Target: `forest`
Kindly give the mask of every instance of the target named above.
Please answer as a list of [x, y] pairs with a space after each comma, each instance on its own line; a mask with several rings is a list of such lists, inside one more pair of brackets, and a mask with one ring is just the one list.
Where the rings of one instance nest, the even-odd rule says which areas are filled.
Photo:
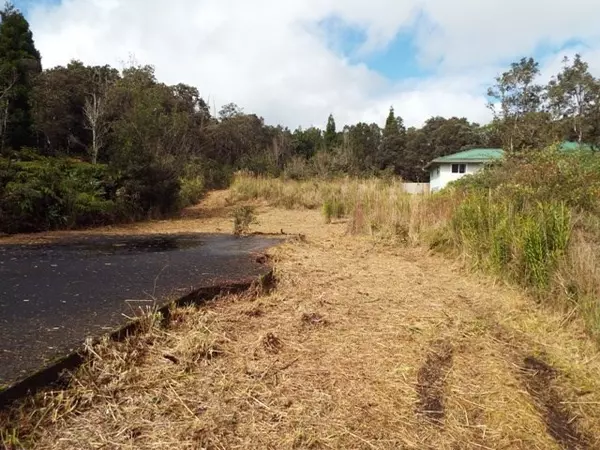
[[170, 216], [198, 200], [207, 189], [226, 187], [237, 170], [290, 179], [321, 177], [385, 175], [412, 181], [428, 181], [425, 164], [437, 157], [474, 147], [500, 147], [517, 153], [567, 140], [600, 145], [600, 80], [590, 74], [587, 63], [578, 55], [571, 59], [565, 58], [562, 70], [546, 85], [539, 84], [540, 66], [532, 57], [519, 60], [492, 81], [488, 96], [494, 119], [488, 124], [476, 124], [462, 117], [430, 117], [421, 128], [407, 127], [391, 106], [383, 128], [374, 123], [359, 123], [338, 128], [331, 114], [324, 128], [290, 129], [284, 126], [266, 124], [264, 119], [234, 104], [226, 104], [217, 112], [211, 109], [196, 87], [183, 84], [170, 86], [157, 80], [153, 66], [132, 63], [120, 70], [108, 65], [91, 67], [75, 59], [65, 66], [44, 68], [27, 20], [15, 6], [7, 5], [0, 13], [0, 232], [11, 233], [88, 226]]

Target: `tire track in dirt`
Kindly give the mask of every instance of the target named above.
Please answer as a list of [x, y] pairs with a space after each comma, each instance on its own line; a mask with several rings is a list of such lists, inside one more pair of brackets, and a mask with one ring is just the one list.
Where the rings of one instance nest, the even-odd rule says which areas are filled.
[[533, 356], [526, 356], [523, 360], [522, 374], [525, 387], [533, 399], [535, 405], [542, 417], [549, 433], [564, 450], [584, 450], [591, 449], [591, 439], [577, 428], [577, 415], [568, 409], [563, 400], [552, 384], [558, 375], [558, 371], [545, 362]]
[[419, 399], [417, 405], [417, 413], [424, 416], [431, 422], [438, 425], [442, 425], [445, 417], [445, 406], [444, 391], [446, 383], [447, 374], [452, 366], [453, 358], [453, 348], [451, 344], [445, 341], [436, 341], [432, 346], [432, 348], [425, 362], [418, 371], [416, 388]]
[[492, 334], [497, 341], [503, 344], [508, 351], [510, 357], [519, 368], [518, 376], [545, 425], [548, 433], [563, 450], [592, 450], [592, 434], [587, 430], [583, 430], [579, 424], [579, 416], [570, 409], [556, 387], [559, 371], [543, 360], [541, 356], [533, 356], [531, 350], [536, 347], [525, 340], [523, 335], [519, 337], [520, 344], [516, 344], [516, 338], [499, 324], [494, 324]]

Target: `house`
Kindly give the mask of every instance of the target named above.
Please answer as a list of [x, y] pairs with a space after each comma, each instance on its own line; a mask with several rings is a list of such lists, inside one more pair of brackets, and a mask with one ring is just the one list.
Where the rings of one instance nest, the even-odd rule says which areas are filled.
[[[437, 158], [430, 162], [425, 169], [429, 169], [430, 177], [430, 192], [434, 192], [444, 188], [449, 183], [463, 177], [468, 174], [474, 174], [483, 168], [486, 163], [501, 159], [504, 155], [504, 151], [499, 148], [476, 148]], [[598, 147], [594, 145], [569, 141], [564, 141], [557, 146], [558, 150], [564, 152], [578, 151], [582, 150], [589, 151], [599, 151]]]
[[502, 158], [504, 154], [504, 150], [497, 148], [476, 148], [437, 158], [432, 161], [427, 165], [430, 175], [430, 192], [434, 192], [444, 188], [447, 184], [460, 178], [468, 174], [474, 174], [483, 168], [485, 164]]

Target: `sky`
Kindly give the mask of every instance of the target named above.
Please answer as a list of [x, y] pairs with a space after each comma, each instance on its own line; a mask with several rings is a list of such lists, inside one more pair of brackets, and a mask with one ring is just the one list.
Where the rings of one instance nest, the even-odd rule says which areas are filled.
[[510, 63], [526, 56], [534, 56], [540, 63], [543, 81], [560, 71], [562, 57], [581, 53], [593, 74], [600, 77], [600, 1], [594, 0], [198, 0], [13, 0], [29, 20], [45, 68], [66, 64], [74, 58], [89, 64], [109, 64], [121, 70], [130, 61], [154, 66], [159, 80], [169, 84], [182, 82], [196, 86], [203, 97], [217, 110], [224, 104], [234, 102], [245, 110], [263, 116], [267, 123], [296, 127], [323, 126], [332, 112], [339, 127], [360, 121], [383, 124], [391, 105], [408, 126], [420, 126], [431, 116], [459, 116], [484, 124], [491, 119], [486, 93], [496, 76], [508, 68]]

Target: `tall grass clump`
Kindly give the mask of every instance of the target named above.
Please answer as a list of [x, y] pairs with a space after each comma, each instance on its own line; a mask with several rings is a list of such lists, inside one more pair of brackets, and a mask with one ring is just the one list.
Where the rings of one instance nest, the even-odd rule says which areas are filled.
[[460, 255], [475, 268], [492, 272], [529, 290], [540, 300], [568, 310], [578, 312], [591, 334], [600, 340], [600, 155], [587, 151], [566, 153], [551, 149], [508, 156], [502, 163], [492, 166], [476, 175], [463, 178], [440, 194], [455, 206], [447, 221], [445, 247]]
[[273, 205], [291, 208], [321, 209], [325, 222], [329, 223], [334, 219], [347, 218], [349, 230], [353, 233], [374, 234], [396, 238], [402, 241], [416, 240], [421, 224], [417, 219], [420, 212], [429, 213], [420, 206], [420, 199], [405, 193], [400, 179], [393, 178], [383, 179], [374, 177], [361, 179], [348, 177], [336, 179], [293, 180], [284, 180], [280, 178], [269, 178], [254, 176], [247, 173], [238, 173], [233, 182], [232, 190], [237, 200], [244, 201], [262, 199]]
[[240, 235], [248, 233], [250, 229], [250, 225], [257, 223], [254, 207], [247, 205], [237, 206], [232, 212], [233, 226], [233, 233], [236, 235]]
[[467, 197], [457, 208], [450, 220], [450, 227], [455, 245], [477, 268], [486, 269], [505, 276], [514, 281], [542, 290], [548, 287], [551, 275], [566, 252], [571, 231], [571, 213], [564, 203], [552, 201], [545, 203], [538, 202], [517, 208], [511, 200], [504, 197], [498, 198], [492, 193], [485, 194], [476, 192]]

